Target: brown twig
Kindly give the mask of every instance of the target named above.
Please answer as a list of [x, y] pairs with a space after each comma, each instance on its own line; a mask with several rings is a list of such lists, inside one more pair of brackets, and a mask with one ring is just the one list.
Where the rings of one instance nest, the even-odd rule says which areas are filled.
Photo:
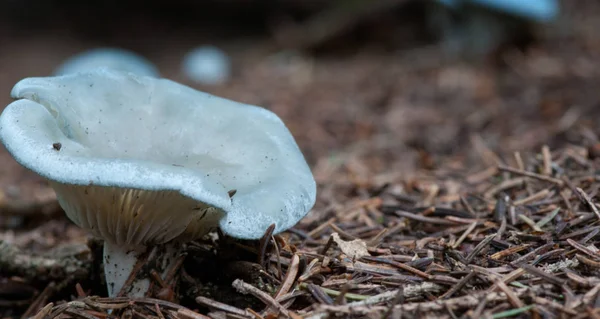
[[260, 300], [267, 305], [275, 309], [280, 313], [286, 316], [289, 316], [287, 309], [286, 309], [274, 299], [266, 293], [255, 287], [237, 278], [232, 285], [237, 291], [243, 294], [250, 294], [254, 296]]
[[509, 172], [514, 174], [528, 177], [543, 181], [552, 183], [558, 186], [562, 186], [563, 185], [563, 181], [559, 179], [546, 176], [535, 173], [517, 169], [511, 167], [500, 165], [498, 167], [499, 170]]

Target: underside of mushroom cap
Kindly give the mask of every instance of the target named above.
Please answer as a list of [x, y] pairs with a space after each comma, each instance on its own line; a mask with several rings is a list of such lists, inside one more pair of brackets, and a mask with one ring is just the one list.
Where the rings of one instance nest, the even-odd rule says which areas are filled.
[[176, 191], [161, 190], [157, 191], [90, 185], [75, 185], [50, 182], [57, 195], [58, 200], [67, 215], [73, 222], [81, 227], [90, 231], [94, 235], [120, 246], [136, 247], [166, 243], [175, 239], [184, 242], [190, 241], [207, 233], [218, 226], [220, 220], [223, 216], [223, 211], [201, 203]]
[[[276, 224], [276, 233], [292, 226], [308, 212], [315, 202], [316, 185], [309, 168], [292, 136], [278, 117], [265, 109], [228, 100], [197, 91], [171, 81], [104, 69], [98, 69], [90, 72], [56, 77], [23, 79], [14, 87], [11, 94], [18, 100], [10, 104], [0, 116], [0, 138], [12, 155], [24, 166], [61, 185], [96, 186], [148, 191], [173, 191], [204, 205], [215, 208], [226, 213], [220, 221], [220, 226], [224, 232], [238, 238], [259, 238], [270, 224]], [[192, 211], [187, 229], [203, 228], [196, 225], [198, 212]], [[235, 190], [233, 197], [228, 194]]]

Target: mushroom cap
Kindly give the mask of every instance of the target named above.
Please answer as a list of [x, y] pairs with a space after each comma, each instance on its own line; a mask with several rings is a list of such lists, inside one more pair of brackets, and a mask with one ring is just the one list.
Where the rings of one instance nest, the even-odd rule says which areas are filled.
[[[222, 212], [217, 223], [224, 232], [234, 237], [248, 239], [260, 238], [273, 222], [278, 233], [296, 224], [315, 205], [316, 185], [309, 167], [290, 132], [277, 116], [266, 109], [236, 102], [201, 92], [172, 81], [106, 69], [97, 69], [92, 71], [56, 77], [26, 78], [17, 83], [10, 94], [18, 100], [8, 105], [0, 116], [0, 138], [8, 150], [19, 163], [51, 181], [66, 212], [76, 222], [77, 216], [85, 215], [90, 224], [103, 213], [103, 207], [70, 207], [69, 191], [62, 191], [64, 185], [82, 187], [81, 194], [89, 195], [88, 187], [149, 191], [159, 194], [165, 190], [182, 196], [169, 196], [164, 200], [187, 200], [204, 207], [199, 211], [188, 205], [170, 205], [178, 208], [173, 216], [162, 217], [178, 225], [177, 230], [162, 238], [163, 242], [202, 227], [193, 223], [201, 219], [207, 210]], [[120, 231], [110, 229], [100, 233], [105, 236]], [[120, 200], [120, 207], [131, 202], [130, 198]], [[153, 209], [142, 202], [137, 206]], [[169, 215], [167, 206], [163, 215]], [[121, 224], [108, 220], [108, 224]]]
[[219, 84], [227, 81], [230, 76], [231, 70], [231, 63], [227, 54], [218, 48], [213, 46], [202, 46], [193, 49], [185, 55], [182, 64], [182, 70], [187, 77], [196, 82], [210, 85]]
[[139, 75], [148, 76], [159, 77], [159, 73], [156, 67], [147, 59], [131, 51], [119, 48], [95, 48], [77, 54], [69, 58], [65, 61], [54, 71], [54, 75], [64, 75], [81, 72], [89, 71], [94, 69], [103, 67], [122, 71], [131, 72]]
[[527, 19], [535, 20], [541, 22], [548, 22], [554, 19], [559, 13], [559, 5], [558, 0], [529, 0], [525, 1], [521, 0], [437, 0], [441, 3], [450, 7], [456, 7], [463, 4], [469, 4], [476, 5], [521, 17]]

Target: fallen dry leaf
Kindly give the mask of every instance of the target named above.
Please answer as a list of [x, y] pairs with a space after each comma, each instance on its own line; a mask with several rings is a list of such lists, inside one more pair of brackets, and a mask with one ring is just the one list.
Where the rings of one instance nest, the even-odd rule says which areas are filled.
[[352, 241], [345, 241], [340, 238], [338, 233], [333, 233], [332, 236], [333, 239], [341, 249], [343, 253], [350, 257], [354, 259], [359, 258], [366, 256], [370, 256], [368, 251], [366, 242], [360, 239], [356, 239]]

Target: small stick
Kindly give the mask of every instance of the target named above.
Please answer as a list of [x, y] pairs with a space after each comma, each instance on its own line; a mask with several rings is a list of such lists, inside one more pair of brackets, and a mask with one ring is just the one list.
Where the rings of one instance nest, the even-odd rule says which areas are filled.
[[476, 274], [474, 271], [470, 271], [468, 275], [462, 278], [457, 284], [453, 286], [445, 293], [441, 296], [438, 298], [443, 299], [447, 299], [451, 297], [457, 292], [463, 288]]
[[351, 286], [347, 281], [341, 288], [340, 293], [336, 298], [333, 304], [340, 305], [346, 304], [346, 299], [345, 297], [346, 295], [349, 291], [351, 287]]
[[251, 317], [251, 314], [244, 310], [210, 299], [202, 296], [195, 297], [196, 302], [202, 305], [206, 306], [210, 308], [219, 310], [224, 312], [246, 317]]
[[44, 289], [31, 304], [22, 316], [21, 318], [24, 319], [30, 317], [32, 313], [37, 312], [41, 305], [46, 303], [51, 294], [55, 291], [56, 286], [54, 282], [50, 282]]
[[176, 314], [177, 318], [182, 319], [210, 319], [210, 317], [206, 316], [184, 308], [185, 309], [179, 309]]
[[278, 311], [285, 316], [289, 317], [288, 310], [286, 309], [278, 302], [269, 295], [261, 290], [237, 278], [231, 285], [239, 292], [243, 294], [250, 294], [254, 296], [260, 300], [267, 305], [274, 308]]
[[308, 237], [313, 239], [319, 234], [332, 224], [336, 219], [337, 218], [333, 217], [326, 222], [320, 225], [308, 233]]
[[[496, 303], [507, 300], [507, 296], [503, 293], [499, 292], [492, 292], [482, 291], [480, 292], [475, 292], [462, 296], [444, 300], [438, 300], [422, 302], [413, 302], [398, 304], [394, 307], [394, 310], [408, 313], [418, 311], [422, 313], [429, 311], [443, 311], [448, 306], [452, 309], [472, 309], [488, 302]], [[319, 311], [334, 313], [351, 314], [353, 310], [356, 310], [366, 305], [370, 305], [395, 299], [397, 291], [384, 292], [389, 298], [377, 300], [373, 300], [374, 302], [356, 302], [345, 305], [318, 305]], [[518, 297], [522, 296], [528, 293], [530, 289], [524, 288], [519, 288], [514, 291], [514, 295]], [[474, 318], [481, 318], [481, 316], [477, 316]], [[374, 296], [373, 299], [378, 296]]]
[[537, 276], [553, 284], [559, 286], [561, 286], [566, 283], [564, 281], [537, 268], [537, 267], [526, 264], [524, 264], [520, 265], [520, 269], [521, 268], [532, 275]]
[[181, 268], [181, 267], [187, 256], [186, 252], [183, 254], [179, 255], [165, 276], [165, 277], [164, 281], [168, 284], [172, 283], [171, 282], [175, 277], [175, 276]]
[[357, 237], [345, 231], [333, 223], [330, 223], [329, 226], [336, 232], [340, 234], [343, 239], [348, 240], [353, 240], [358, 239]]
[[525, 183], [525, 178], [513, 178], [515, 179], [506, 180], [497, 185], [494, 186], [484, 193], [484, 198], [488, 199], [493, 197], [497, 194], [505, 190], [521, 186]]
[[173, 309], [183, 309], [184, 307], [175, 303], [159, 299], [153, 298], [133, 298], [129, 301], [136, 303], [146, 304], [150, 305], [154, 305], [155, 303], [163, 307]]
[[597, 207], [592, 203], [591, 199], [581, 188], [577, 187], [576, 190], [581, 196], [584, 200], [586, 204], [590, 207], [596, 216], [600, 219], [600, 213]]
[[364, 260], [380, 262], [386, 264], [390, 265], [408, 272], [428, 280], [429, 280], [433, 277], [431, 275], [413, 267], [409, 265], [392, 260], [385, 259], [376, 257], [363, 257]]
[[54, 306], [54, 304], [53, 303], [49, 303], [41, 309], [36, 315], [31, 318], [33, 319], [44, 319], [50, 312]]
[[78, 297], [83, 298], [87, 296], [87, 295], [83, 289], [80, 283], [77, 283], [76, 286], [75, 286]]
[[71, 315], [75, 317], [78, 317], [88, 319], [97, 319], [96, 317], [85, 312], [77, 309], [75, 308], [66, 308], [63, 312]]
[[250, 308], [248, 308], [244, 309], [253, 315], [255, 319], [263, 319], [265, 318], [258, 313], [252, 309]]
[[499, 165], [498, 168], [499, 170], [509, 172], [514, 174], [528, 177], [552, 183], [561, 186], [563, 185], [563, 181], [559, 179], [535, 173], [517, 169], [510, 167], [502, 165]]
[[569, 238], [570, 239], [566, 239], [567, 243], [579, 251], [595, 259], [598, 259], [599, 255], [594, 252], [588, 248]]
[[470, 233], [474, 230], [478, 223], [477, 222], [473, 222], [473, 223], [469, 225], [469, 227], [458, 239], [452, 246], [452, 248], [456, 249], [466, 238]]
[[483, 239], [471, 252], [466, 258], [466, 263], [470, 263], [474, 257], [494, 239], [495, 235], [494, 233], [494, 235], [490, 235]]
[[517, 164], [517, 168], [522, 171], [526, 170], [525, 169], [524, 163], [521, 156], [520, 152], [516, 151], [518, 152], [514, 152], [514, 156], [516, 164]]
[[330, 297], [319, 287], [314, 284], [309, 283], [307, 286], [307, 290], [309, 291], [313, 298], [317, 300], [318, 302], [323, 304], [332, 305], [334, 304], [334, 300]]
[[403, 217], [425, 223], [435, 224], [442, 225], [455, 225], [459, 223], [452, 221], [445, 219], [432, 217], [428, 217], [421, 215], [412, 213], [405, 211], [399, 210], [394, 213], [399, 217]]
[[523, 221], [535, 231], [537, 232], [541, 232], [543, 230], [538, 226], [537, 226], [535, 222], [531, 219], [528, 217], [524, 215], [519, 215], [519, 219], [520, 219]]
[[517, 294], [506, 285], [503, 281], [498, 278], [498, 279], [494, 280], [496, 287], [506, 294], [508, 300], [515, 308], [519, 308], [524, 307], [524, 305], [522, 301], [518, 298]]
[[473, 209], [464, 196], [460, 196], [460, 199], [461, 203], [466, 210], [473, 216], [471, 217], [476, 217], [477, 215]]
[[321, 255], [326, 255], [327, 252], [332, 245], [333, 243], [333, 236], [330, 235], [330, 236], [327, 242], [320, 252]]
[[388, 231], [388, 229], [386, 228], [384, 228], [372, 238], [371, 239], [367, 241], [367, 245], [372, 247], [376, 246], [385, 238]]
[[547, 196], [550, 192], [548, 189], [544, 189], [540, 191], [525, 198], [518, 200], [513, 201], [514, 206], [520, 206], [529, 203], [539, 200], [540, 200]]
[[596, 268], [600, 268], [600, 262], [593, 260], [584, 256], [585, 255], [576, 254], [576, 259], [586, 265]]
[[155, 303], [154, 306], [155, 306], [155, 310], [157, 314], [160, 319], [165, 319], [165, 317], [160, 309], [159, 305]]
[[150, 270], [150, 274], [154, 280], [158, 283], [161, 288], [167, 288], [168, 286], [167, 284], [161, 277], [155, 269]]
[[543, 166], [543, 171], [544, 175], [549, 176], [551, 176], [552, 172], [552, 168], [551, 163], [552, 163], [550, 151], [548, 146], [544, 145], [542, 148]]

